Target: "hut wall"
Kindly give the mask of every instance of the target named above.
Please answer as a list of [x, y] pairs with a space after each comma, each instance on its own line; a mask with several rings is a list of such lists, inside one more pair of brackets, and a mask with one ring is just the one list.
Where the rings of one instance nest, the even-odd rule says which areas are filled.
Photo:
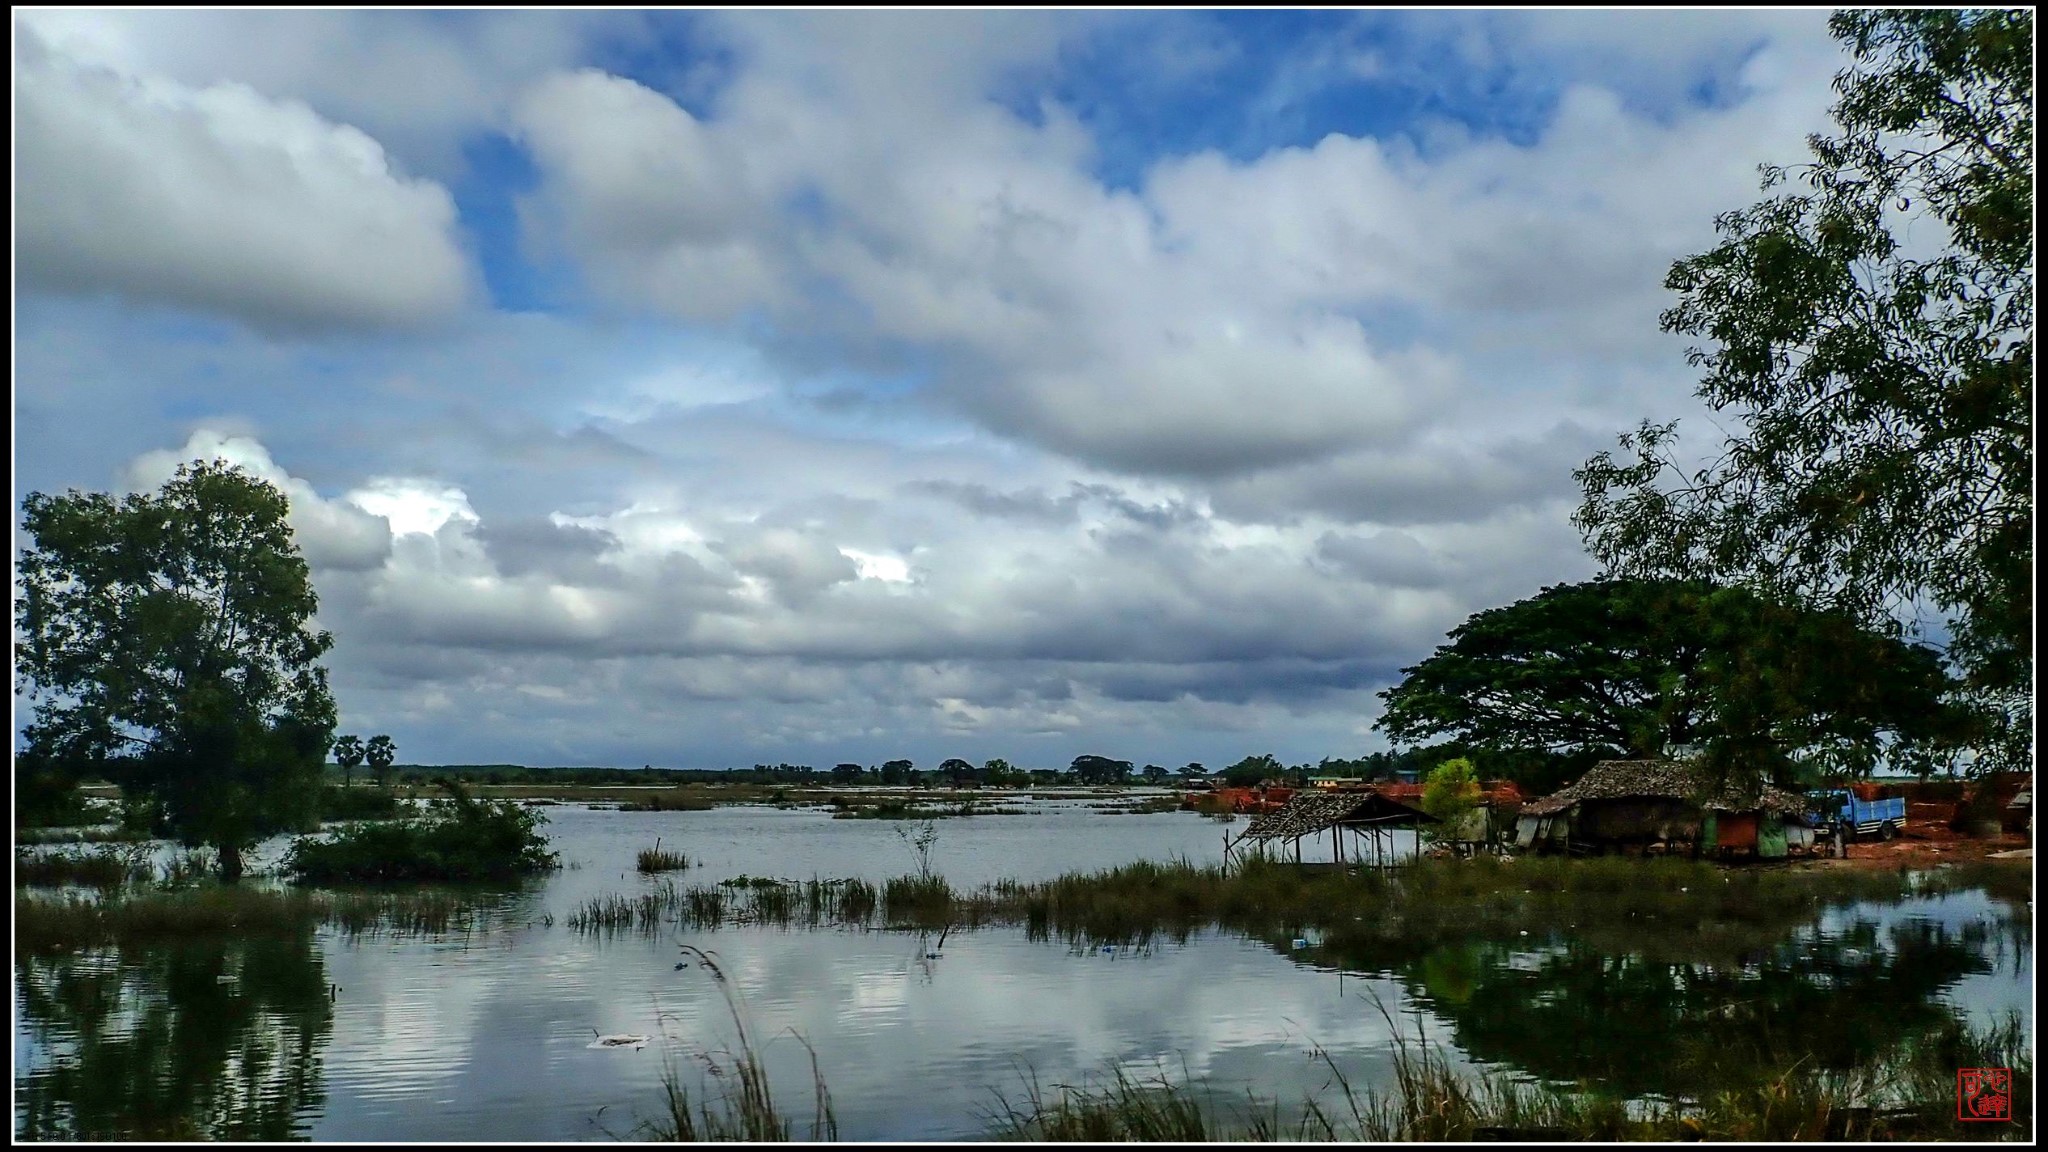
[[1660, 798], [1619, 798], [1610, 800], [1587, 800], [1579, 806], [1576, 833], [1577, 839], [1593, 842], [1646, 842], [1660, 840], [1689, 840], [1698, 834], [1697, 812], [1682, 801]]
[[[1759, 844], [1759, 821], [1757, 811], [1744, 812], [1721, 812], [1717, 823], [1718, 845], [1721, 849], [1737, 850], [1755, 850]], [[1783, 843], [1781, 831], [1779, 841], [1781, 852]]]

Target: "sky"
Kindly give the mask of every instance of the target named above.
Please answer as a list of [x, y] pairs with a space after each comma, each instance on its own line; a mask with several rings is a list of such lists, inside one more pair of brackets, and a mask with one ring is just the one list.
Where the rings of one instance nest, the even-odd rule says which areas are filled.
[[280, 485], [314, 578], [342, 732], [391, 734], [404, 762], [714, 767], [1003, 757], [1025, 768], [1063, 767], [1076, 755], [1219, 767], [1259, 752], [1293, 763], [1385, 750], [1378, 696], [1470, 614], [1597, 574], [1572, 526], [1576, 467], [1645, 418], [1673, 419], [1703, 448], [1722, 435], [1695, 399], [1684, 338], [1659, 332], [1670, 263], [1712, 245], [1714, 216], [1758, 199], [1758, 164], [1800, 162], [1846, 60], [1817, 10], [981, 12], [14, 11], [14, 522], [27, 491], [154, 489], [185, 459], [223, 457]]

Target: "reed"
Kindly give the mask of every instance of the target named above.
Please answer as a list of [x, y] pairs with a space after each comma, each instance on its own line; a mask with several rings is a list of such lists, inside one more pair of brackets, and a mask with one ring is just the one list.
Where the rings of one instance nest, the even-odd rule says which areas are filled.
[[[715, 957], [687, 944], [682, 950], [714, 978], [723, 996], [737, 1037], [738, 1049], [701, 1050], [693, 1054], [703, 1073], [694, 1103], [671, 1052], [664, 1052], [663, 1081], [663, 1115], [645, 1126], [652, 1139], [667, 1141], [719, 1141], [786, 1142], [797, 1138], [824, 1143], [838, 1139], [838, 1123], [814, 1050], [798, 1036], [810, 1053], [814, 1102], [813, 1118], [804, 1136], [795, 1119], [783, 1113], [775, 1100], [770, 1081], [749, 1030], [739, 1000]], [[722, 1084], [725, 1090], [713, 1095], [710, 1083]], [[670, 1040], [664, 1024], [664, 1042]]]

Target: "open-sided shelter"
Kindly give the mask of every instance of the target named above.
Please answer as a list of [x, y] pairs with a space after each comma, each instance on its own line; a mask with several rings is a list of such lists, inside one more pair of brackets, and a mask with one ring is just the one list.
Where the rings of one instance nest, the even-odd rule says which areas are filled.
[[1347, 862], [1346, 841], [1350, 842], [1349, 860], [1378, 867], [1393, 862], [1392, 830], [1403, 828], [1412, 829], [1437, 820], [1418, 808], [1390, 798], [1375, 789], [1329, 791], [1311, 790], [1295, 793], [1280, 810], [1255, 817], [1240, 837], [1226, 841], [1226, 857], [1244, 845], [1292, 844], [1295, 863], [1301, 863], [1301, 841], [1327, 833], [1331, 838], [1334, 860], [1340, 864]]

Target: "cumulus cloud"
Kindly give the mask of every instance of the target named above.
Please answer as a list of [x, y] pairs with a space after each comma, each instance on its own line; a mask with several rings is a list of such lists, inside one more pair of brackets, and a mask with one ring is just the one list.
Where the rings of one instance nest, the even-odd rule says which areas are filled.
[[301, 103], [274, 100], [236, 82], [197, 87], [78, 61], [44, 43], [32, 27], [16, 25], [16, 266], [24, 286], [70, 293], [109, 293], [184, 309], [225, 313], [269, 330], [412, 326], [446, 317], [464, 304], [470, 276], [455, 234], [455, 206], [445, 188], [397, 173], [379, 143], [354, 128], [326, 121]]
[[[998, 432], [1116, 472], [1225, 481], [1352, 456], [1364, 470], [1399, 471], [1415, 437], [1458, 421], [1469, 428], [1538, 351], [1600, 363], [1601, 372], [1536, 385], [1592, 390], [1674, 350], [1656, 331], [1663, 269], [1710, 236], [1711, 215], [1753, 188], [1755, 162], [1798, 149], [1826, 77], [1810, 65], [1725, 106], [1652, 117], [1590, 78], [1568, 83], [1533, 142], [1432, 128], [1426, 138], [1339, 136], [1239, 159], [1208, 151], [1158, 159], [1133, 189], [1113, 189], [1091, 174], [1093, 143], [1071, 114], [1048, 100], [1028, 119], [993, 98], [1010, 68], [1052, 65], [1061, 37], [1042, 28], [995, 54], [975, 24], [906, 15], [889, 23], [922, 36], [853, 35], [836, 19], [738, 24], [731, 33], [743, 63], [732, 84], [700, 114], [637, 82], [591, 70], [555, 76], [533, 88], [519, 115], [543, 176], [532, 219], [618, 304], [699, 320], [761, 314], [787, 332], [919, 366], [931, 398]], [[1550, 26], [1538, 52], [1613, 62], [1662, 46], [1568, 23]], [[1691, 61], [1738, 67], [1772, 29], [1746, 26], [1699, 46]]]
[[222, 460], [278, 487], [289, 501], [288, 523], [308, 563], [317, 569], [360, 571], [380, 567], [391, 553], [392, 531], [386, 519], [345, 501], [331, 501], [320, 496], [311, 484], [279, 467], [263, 444], [252, 436], [203, 427], [193, 432], [180, 449], [150, 451], [130, 462], [125, 473], [130, 491], [154, 490], [171, 478], [179, 466], [195, 460]]
[[[1667, 261], [1710, 242], [1713, 213], [1754, 197], [1754, 162], [1796, 156], [1825, 104], [1832, 61], [1810, 32], [1746, 16], [1688, 46], [1681, 21], [1651, 35], [1609, 19], [1454, 17], [1423, 34], [1345, 35], [1275, 66], [1252, 127], [1308, 114], [1330, 85], [1445, 86], [1446, 104], [1501, 81], [1519, 102], [1497, 126], [1413, 116], [1372, 136], [1353, 128], [1213, 149], [1106, 135], [1070, 82], [1077, 44], [1097, 68], [1126, 43], [1060, 13], [692, 14], [654, 37], [591, 50], [582, 24], [332, 13], [36, 16], [20, 63], [23, 284], [59, 288], [53, 266], [100, 278], [71, 288], [242, 315], [265, 329], [209, 328], [105, 300], [43, 294], [22, 311], [22, 482], [153, 484], [194, 454], [228, 456], [283, 485], [316, 578], [343, 713], [431, 759], [703, 764], [968, 755], [1051, 767], [1081, 752], [1214, 764], [1266, 749], [1292, 760], [1371, 747], [1375, 694], [1469, 614], [1593, 572], [1569, 523], [1573, 467], [1642, 415], [1671, 412], [1691, 389], [1677, 341], [1655, 330]], [[527, 257], [565, 257], [591, 295], [555, 312], [470, 314], [430, 336], [303, 343], [277, 333], [456, 308], [455, 273], [361, 287], [374, 264], [453, 259], [448, 192], [403, 172], [430, 172], [492, 215], [516, 198]], [[35, 168], [98, 177], [73, 199], [105, 215], [152, 194], [163, 236], [115, 250], [64, 221]], [[1179, 73], [1146, 74], [1141, 92], [1166, 112], [1188, 87], [1263, 68], [1220, 23]], [[533, 161], [532, 179], [463, 171], [461, 143], [498, 127]], [[259, 254], [234, 248], [222, 217], [278, 231], [309, 203], [320, 216]], [[242, 291], [188, 267], [200, 241]]]

